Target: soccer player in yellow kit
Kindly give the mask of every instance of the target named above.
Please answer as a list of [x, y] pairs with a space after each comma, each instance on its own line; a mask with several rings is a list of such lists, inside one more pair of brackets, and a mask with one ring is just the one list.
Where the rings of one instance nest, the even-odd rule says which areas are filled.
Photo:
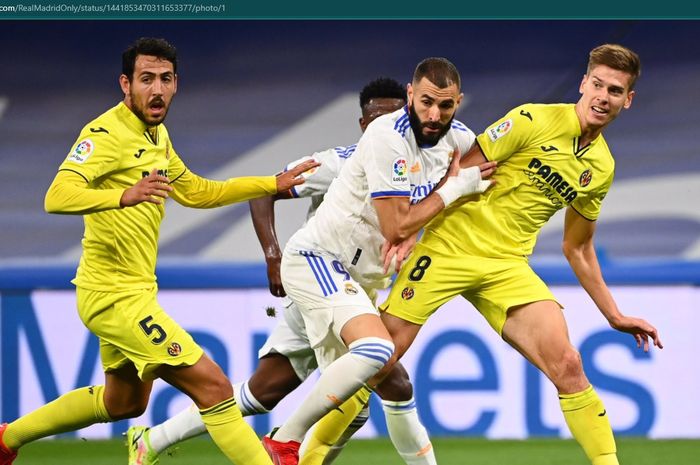
[[633, 335], [639, 346], [649, 350], [649, 337], [658, 348], [663, 347], [656, 329], [645, 320], [622, 315], [602, 277], [593, 244], [593, 237], [602, 202], [613, 180], [614, 162], [602, 133], [603, 129], [632, 103], [635, 82], [640, 72], [639, 58], [633, 51], [618, 45], [606, 44], [591, 50], [587, 71], [580, 84], [581, 97], [576, 104], [526, 104], [514, 109], [476, 138], [478, 143], [460, 160], [463, 167], [488, 161], [499, 161], [496, 185], [477, 199], [446, 210], [427, 226], [423, 237], [402, 269], [386, 302], [382, 305], [383, 319], [396, 345], [395, 357], [400, 357], [411, 344], [422, 325], [444, 303], [458, 295], [470, 301], [504, 339], [544, 373], [557, 388], [563, 413], [571, 432], [594, 465], [618, 465], [614, 438], [605, 408], [584, 373], [579, 353], [571, 344], [561, 306], [543, 282], [528, 265], [527, 257], [532, 252], [538, 231], [557, 210], [566, 208], [563, 251], [578, 280], [613, 328]]
[[234, 400], [231, 384], [223, 372], [194, 341], [158, 304], [155, 273], [158, 233], [164, 213], [164, 200], [170, 196], [183, 205], [199, 208], [210, 208], [285, 191], [302, 182], [298, 175], [318, 164], [308, 163], [279, 176], [233, 178], [225, 181], [204, 179], [189, 171], [173, 148], [163, 121], [177, 88], [177, 57], [175, 48], [163, 39], [141, 38], [123, 53], [120, 84], [125, 100], [86, 125], [47, 192], [45, 206], [49, 213], [83, 214], [85, 225], [82, 255], [75, 279], [79, 315], [87, 328], [99, 337], [105, 384], [74, 390], [7, 425], [0, 426], [0, 465], [11, 465], [19, 447], [40, 438], [81, 428], [99, 422], [109, 422], [142, 415], [147, 405], [153, 379], [160, 377], [193, 399], [211, 436], [223, 452], [235, 463], [242, 465], [271, 465], [271, 461], [252, 429], [243, 420]]

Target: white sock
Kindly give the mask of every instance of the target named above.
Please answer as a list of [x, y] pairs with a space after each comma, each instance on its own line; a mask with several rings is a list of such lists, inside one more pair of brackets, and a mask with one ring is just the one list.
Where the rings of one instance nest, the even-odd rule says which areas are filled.
[[349, 345], [349, 352], [343, 355], [328, 366], [324, 371], [308, 396], [294, 413], [275, 433], [274, 439], [281, 442], [287, 442], [291, 440], [301, 442], [312, 425], [351, 396], [369, 379], [385, 365], [393, 353], [394, 347], [392, 342], [381, 338], [373, 337], [367, 337], [356, 340]]
[[193, 403], [191, 406], [164, 422], [151, 428], [149, 432], [149, 438], [152, 448], [158, 453], [160, 453], [169, 447], [184, 440], [200, 435], [206, 432], [206, 428], [200, 417], [199, 410]]
[[437, 465], [431, 442], [425, 428], [418, 417], [415, 401], [413, 398], [407, 401], [382, 401], [389, 435], [396, 449], [407, 465]]
[[369, 406], [365, 406], [346, 429], [338, 440], [330, 449], [323, 461], [323, 465], [329, 465], [333, 463], [353, 435], [366, 423], [369, 418]]
[[241, 412], [242, 416], [257, 415], [255, 414], [269, 413], [269, 410], [264, 407], [251, 392], [248, 386], [248, 381], [240, 383], [233, 384], [234, 392], [234, 397]]

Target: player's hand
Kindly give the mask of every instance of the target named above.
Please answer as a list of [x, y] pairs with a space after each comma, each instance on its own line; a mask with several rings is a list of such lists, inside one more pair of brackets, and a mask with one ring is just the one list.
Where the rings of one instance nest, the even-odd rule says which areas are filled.
[[286, 293], [283, 287], [281, 279], [280, 266], [281, 261], [280, 257], [269, 257], [267, 260], [267, 272], [269, 287], [271, 294], [276, 297], [285, 297]]
[[485, 162], [477, 166], [473, 166], [468, 168], [459, 168], [459, 161], [455, 151], [446, 176], [444, 184], [434, 191], [442, 198], [445, 208], [460, 198], [483, 193], [495, 183], [495, 180], [487, 179], [495, 172], [497, 163], [496, 161]]
[[654, 346], [655, 346], [662, 350], [663, 345], [655, 327], [643, 319], [639, 318], [623, 316], [619, 319], [610, 323], [613, 328], [619, 331], [631, 334], [633, 335], [637, 343], [638, 348], [643, 348], [644, 352], [648, 352], [650, 348], [650, 338]]
[[161, 204], [169, 197], [168, 193], [172, 191], [173, 187], [169, 185], [170, 180], [166, 177], [158, 174], [156, 169], [154, 168], [149, 175], [143, 178], [131, 187], [124, 191], [120, 200], [120, 207], [134, 206], [144, 202], [156, 204]]
[[415, 234], [398, 244], [393, 245], [389, 242], [385, 240], [382, 247], [383, 271], [386, 275], [393, 264], [393, 271], [397, 273], [399, 272], [403, 263], [413, 250], [417, 241], [417, 234]]
[[285, 172], [277, 175], [277, 192], [283, 192], [287, 191], [293, 187], [301, 184], [305, 182], [305, 180], [302, 174], [321, 165], [320, 163], [312, 159], [303, 162]]

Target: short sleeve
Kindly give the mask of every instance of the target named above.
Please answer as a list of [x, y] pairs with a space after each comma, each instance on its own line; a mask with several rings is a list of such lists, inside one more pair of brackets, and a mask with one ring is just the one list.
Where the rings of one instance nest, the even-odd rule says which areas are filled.
[[481, 134], [477, 138], [478, 143], [487, 159], [490, 161], [502, 161], [507, 159], [514, 153], [518, 152], [524, 147], [528, 145], [535, 135], [536, 128], [531, 115], [531, 109], [527, 105], [523, 105], [512, 110], [503, 117], [491, 125]]
[[358, 145], [358, 149], [364, 161], [368, 188], [371, 198], [400, 197], [410, 197], [409, 163], [408, 154], [401, 135], [396, 131], [378, 130], [372, 130], [368, 129]]
[[596, 192], [584, 198], [578, 198], [573, 201], [571, 205], [575, 210], [585, 218], [591, 221], [596, 221], [601, 211], [602, 203], [612, 184], [615, 173], [611, 173], [607, 180], [606, 180]]
[[285, 166], [285, 171], [293, 168], [303, 162], [312, 159], [320, 163], [320, 166], [307, 171], [301, 175], [306, 179], [304, 183], [293, 187], [291, 190], [293, 197], [309, 197], [325, 194], [333, 181], [338, 175], [344, 159], [339, 157], [339, 153], [345, 153], [349, 149], [345, 147], [337, 147], [335, 148], [317, 152], [310, 156], [306, 156], [289, 163]]
[[473, 146], [476, 140], [474, 132], [461, 122], [456, 120], [452, 121], [452, 128], [453, 132], [457, 145], [457, 147], [461, 155], [467, 153]]

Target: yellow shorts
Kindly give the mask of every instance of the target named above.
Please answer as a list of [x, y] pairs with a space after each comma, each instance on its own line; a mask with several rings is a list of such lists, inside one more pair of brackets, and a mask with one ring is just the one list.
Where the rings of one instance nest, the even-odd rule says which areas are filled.
[[471, 303], [500, 335], [509, 309], [516, 306], [543, 300], [557, 301], [545, 284], [534, 272], [525, 259], [490, 258], [462, 255], [450, 255], [430, 249], [419, 242], [408, 261], [403, 265], [387, 299], [378, 309], [387, 313], [420, 325], [424, 324], [437, 309], [457, 295], [461, 295]]
[[182, 366], [192, 366], [203, 356], [203, 351], [186, 331], [179, 326], [159, 305], [156, 298], [157, 288], [131, 290], [120, 292], [106, 292], [90, 290], [77, 287], [77, 303], [79, 316], [87, 328], [100, 339], [100, 353], [104, 371], [114, 370], [130, 362], [134, 364], [141, 379], [150, 380], [156, 377], [153, 371], [161, 365]]

